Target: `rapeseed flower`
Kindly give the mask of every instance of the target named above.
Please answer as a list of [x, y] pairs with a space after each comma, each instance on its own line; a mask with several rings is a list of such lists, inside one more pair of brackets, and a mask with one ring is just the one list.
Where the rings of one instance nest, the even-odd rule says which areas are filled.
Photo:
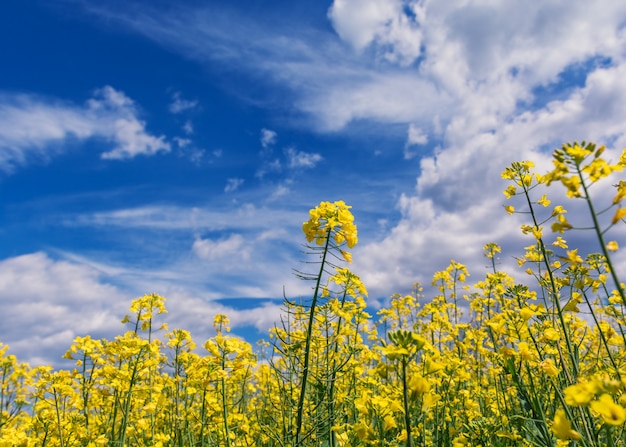
[[626, 420], [626, 410], [620, 405], [614, 402], [610, 394], [602, 394], [598, 399], [591, 402], [590, 407], [594, 412], [601, 416], [605, 423], [616, 426], [624, 424]]
[[577, 440], [581, 439], [580, 433], [572, 429], [571, 422], [567, 418], [564, 409], [559, 409], [555, 412], [553, 423], [551, 429], [558, 439], [565, 440]]
[[566, 387], [563, 391], [565, 398], [565, 403], [571, 406], [586, 406], [593, 400], [598, 389], [597, 384], [590, 382], [579, 382], [579, 383]]

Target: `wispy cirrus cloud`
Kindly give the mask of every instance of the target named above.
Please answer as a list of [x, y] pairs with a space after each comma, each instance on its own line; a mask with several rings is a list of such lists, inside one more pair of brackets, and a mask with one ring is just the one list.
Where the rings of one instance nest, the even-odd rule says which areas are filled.
[[163, 205], [159, 206], [153, 205], [139, 206], [131, 208], [121, 208], [112, 210], [69, 214], [59, 216], [58, 220], [64, 225], [70, 227], [81, 226], [122, 228], [142, 230], [173, 231], [199, 230], [206, 231], [214, 231], [226, 229], [233, 230], [261, 230], [271, 228], [298, 227], [301, 216], [300, 212], [288, 209], [273, 209], [248, 203], [244, 203], [234, 208], [222, 203], [213, 203], [210, 207]]
[[145, 121], [140, 119], [137, 107], [132, 99], [109, 85], [95, 91], [92, 97], [82, 105], [30, 94], [0, 93], [0, 170], [10, 172], [35, 160], [46, 160], [65, 151], [68, 143], [96, 138], [106, 141], [112, 148], [100, 154], [103, 159], [117, 160], [133, 158], [140, 155], [150, 156], [160, 152], [169, 152], [171, 147], [164, 136], [154, 136], [147, 131]]
[[[339, 131], [353, 121], [370, 120], [390, 123], [429, 120], [436, 114], [444, 115], [455, 105], [447, 93], [441, 90], [435, 80], [404, 69], [387, 69], [383, 72], [340, 42], [333, 33], [310, 27], [295, 28], [287, 23], [278, 27], [265, 24], [262, 17], [247, 16], [239, 11], [222, 8], [183, 6], [176, 7], [166, 13], [158, 9], [141, 5], [142, 15], [130, 14], [140, 4], [128, 3], [124, 9], [82, 2], [85, 9], [98, 16], [131, 29], [157, 42], [207, 66], [234, 70], [262, 80], [281, 93], [268, 98], [254, 97], [253, 103], [298, 111], [302, 117], [294, 119], [294, 124], [310, 126], [323, 131]], [[392, 39], [400, 44], [401, 33]], [[388, 58], [392, 60], [396, 57], [390, 54]]]

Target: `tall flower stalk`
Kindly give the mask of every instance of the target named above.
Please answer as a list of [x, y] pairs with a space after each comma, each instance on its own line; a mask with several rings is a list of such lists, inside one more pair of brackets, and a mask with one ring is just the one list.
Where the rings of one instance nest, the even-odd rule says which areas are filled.
[[351, 254], [345, 248], [353, 248], [358, 241], [357, 228], [354, 222], [354, 217], [350, 211], [350, 207], [342, 201], [332, 203], [328, 202], [321, 202], [320, 205], [310, 210], [310, 219], [303, 223], [302, 229], [309, 244], [314, 243], [316, 244], [307, 246], [311, 253], [319, 255], [320, 259], [318, 271], [314, 274], [297, 272], [299, 277], [306, 280], [311, 280], [315, 282], [313, 296], [308, 309], [309, 313], [306, 333], [300, 392], [297, 407], [295, 445], [299, 447], [303, 444], [303, 428], [304, 410], [310, 371], [311, 346], [312, 334], [318, 303], [327, 289], [323, 287], [323, 278], [330, 273], [330, 268], [335, 266], [334, 262], [342, 259], [347, 262], [351, 262]]

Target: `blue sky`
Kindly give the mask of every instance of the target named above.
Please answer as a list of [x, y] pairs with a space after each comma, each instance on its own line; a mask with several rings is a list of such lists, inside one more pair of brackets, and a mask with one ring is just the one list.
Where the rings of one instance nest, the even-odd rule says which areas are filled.
[[[512, 161], [532, 158], [542, 170], [548, 169], [550, 151], [565, 141], [588, 139], [608, 145], [609, 156], [626, 147], [626, 3], [611, 1], [505, 1], [351, 0], [287, 2], [283, 1], [150, 1], [12, 0], [3, 3], [0, 21], [0, 191], [0, 302], [4, 315], [0, 337], [23, 361], [54, 364], [76, 335], [113, 336], [123, 330], [119, 322], [133, 298], [152, 291], [167, 297], [169, 326], [190, 329], [198, 342], [211, 335], [212, 316], [229, 313], [235, 332], [255, 339], [278, 319], [283, 288], [289, 297], [305, 295], [309, 287], [291, 274], [302, 262], [300, 227], [311, 207], [323, 200], [343, 200], [352, 205], [360, 234], [353, 267], [368, 287], [373, 310], [391, 294], [409, 292], [414, 281], [429, 283], [431, 275], [454, 259], [469, 266], [474, 280], [484, 273], [483, 244], [493, 241], [503, 244], [503, 269], [528, 241], [518, 235], [521, 216], [506, 217], [500, 172]], [[570, 236], [584, 244], [586, 236]]]

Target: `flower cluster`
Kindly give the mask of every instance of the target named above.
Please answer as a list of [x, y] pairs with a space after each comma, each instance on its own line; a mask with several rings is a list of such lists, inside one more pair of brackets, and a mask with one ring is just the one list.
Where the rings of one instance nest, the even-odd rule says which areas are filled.
[[346, 205], [343, 201], [337, 201], [333, 203], [329, 202], [322, 202], [316, 207], [310, 210], [310, 219], [303, 223], [302, 228], [308, 242], [314, 242], [318, 245], [324, 245], [331, 236], [338, 246], [345, 242], [348, 248], [352, 248], [358, 243], [357, 228], [354, 222], [354, 217], [350, 211], [351, 206]]

